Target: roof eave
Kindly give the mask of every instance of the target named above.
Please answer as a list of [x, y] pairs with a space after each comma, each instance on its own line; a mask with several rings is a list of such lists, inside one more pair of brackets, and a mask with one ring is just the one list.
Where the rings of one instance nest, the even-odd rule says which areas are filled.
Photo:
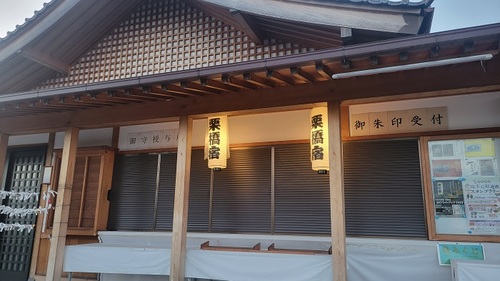
[[365, 56], [380, 55], [430, 46], [453, 44], [458, 44], [473, 40], [486, 39], [500, 41], [500, 24], [493, 24], [478, 27], [462, 29], [416, 36], [406, 37], [383, 41], [345, 47], [324, 50], [303, 54], [252, 61], [176, 72], [163, 74], [88, 84], [50, 90], [30, 91], [11, 94], [7, 96], [0, 96], [0, 103], [22, 101], [34, 98], [56, 97], [61, 95], [92, 91], [103, 91], [159, 83], [164, 83], [194, 80], [215, 75], [258, 71], [311, 64], [325, 60], [341, 60], [345, 58], [357, 58]]

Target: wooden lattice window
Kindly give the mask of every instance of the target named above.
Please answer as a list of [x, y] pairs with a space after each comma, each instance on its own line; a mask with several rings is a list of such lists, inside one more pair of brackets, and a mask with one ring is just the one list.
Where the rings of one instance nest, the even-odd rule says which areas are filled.
[[[97, 149], [82, 149], [78, 151], [75, 163], [75, 172], [72, 187], [70, 209], [69, 214], [67, 235], [97, 235], [97, 231], [106, 229], [108, 215], [109, 205], [107, 198], [107, 193], [111, 186], [111, 182], [114, 159], [114, 151], [108, 148], [101, 148]], [[61, 161], [61, 151], [57, 151], [55, 157], [55, 176], [53, 182], [54, 189], [57, 189], [58, 177]], [[49, 225], [52, 225], [52, 221], [53, 217], [51, 216]]]

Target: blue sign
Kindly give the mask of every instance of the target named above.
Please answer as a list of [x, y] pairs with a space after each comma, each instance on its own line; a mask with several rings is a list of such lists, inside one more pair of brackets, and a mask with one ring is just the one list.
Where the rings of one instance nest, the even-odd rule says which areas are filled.
[[483, 245], [479, 243], [478, 244], [458, 243], [438, 243], [437, 246], [439, 265], [451, 265], [451, 260], [485, 260]]

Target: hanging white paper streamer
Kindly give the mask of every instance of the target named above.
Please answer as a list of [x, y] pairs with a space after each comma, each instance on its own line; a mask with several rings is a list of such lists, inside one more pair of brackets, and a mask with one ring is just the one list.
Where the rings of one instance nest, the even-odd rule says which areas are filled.
[[26, 230], [29, 232], [31, 232], [34, 228], [34, 226], [32, 225], [18, 224], [20, 223], [10, 224], [0, 223], [0, 232], [7, 231], [17, 230], [19, 232]]
[[2, 205], [0, 205], [0, 214], [4, 214], [10, 217], [14, 217], [16, 216], [21, 217], [25, 217], [25, 216], [34, 214], [37, 215], [42, 213], [47, 214], [51, 206], [44, 208], [38, 207], [40, 208], [33, 208], [29, 209], [23, 208], [13, 208], [8, 206]]
[[[43, 200], [45, 201], [45, 205], [47, 209], [51, 209], [52, 207], [52, 198], [55, 198], [57, 192], [51, 189], [51, 187], [49, 186], [47, 191], [43, 193]], [[42, 229], [42, 233], [45, 233], [47, 226], [48, 213], [45, 213], [43, 218]]]
[[32, 197], [36, 198], [36, 201], [38, 201], [39, 195], [37, 192], [22, 192], [10, 191], [0, 190], [0, 199], [2, 200], [7, 198], [8, 197], [13, 198], [18, 200], [27, 201], [31, 199]]
[[[52, 208], [52, 203], [51, 198], [55, 197], [57, 193], [56, 191], [50, 189], [43, 193], [42, 197], [46, 204], [46, 208], [33, 208], [29, 209], [23, 208], [14, 208], [4, 205], [0, 205], [0, 214], [4, 214], [10, 217], [23, 217], [34, 214], [37, 215], [43, 213], [46, 218], [48, 210]], [[34, 197], [38, 202], [39, 198], [39, 194], [36, 192], [21, 192], [0, 190], [0, 199], [2, 200], [8, 197], [13, 198], [18, 200], [27, 201]], [[33, 225], [20, 224], [18, 223], [10, 224], [0, 223], [0, 232], [7, 231], [16, 230], [20, 232], [26, 230], [30, 232], [34, 229]]]
[[51, 189], [49, 189], [49, 190], [43, 193], [42, 198], [42, 199], [46, 201], [47, 200], [49, 200], [49, 203], [45, 205], [49, 205], [48, 208], [52, 207], [51, 206], [50, 198], [56, 196], [57, 192]]

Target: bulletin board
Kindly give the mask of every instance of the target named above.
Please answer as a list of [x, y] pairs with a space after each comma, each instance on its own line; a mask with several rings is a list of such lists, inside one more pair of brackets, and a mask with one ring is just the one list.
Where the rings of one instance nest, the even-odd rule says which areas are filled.
[[480, 135], [427, 137], [423, 138], [422, 158], [424, 163], [424, 172], [426, 204], [430, 239], [441, 240], [500, 242], [500, 133], [490, 133]]

